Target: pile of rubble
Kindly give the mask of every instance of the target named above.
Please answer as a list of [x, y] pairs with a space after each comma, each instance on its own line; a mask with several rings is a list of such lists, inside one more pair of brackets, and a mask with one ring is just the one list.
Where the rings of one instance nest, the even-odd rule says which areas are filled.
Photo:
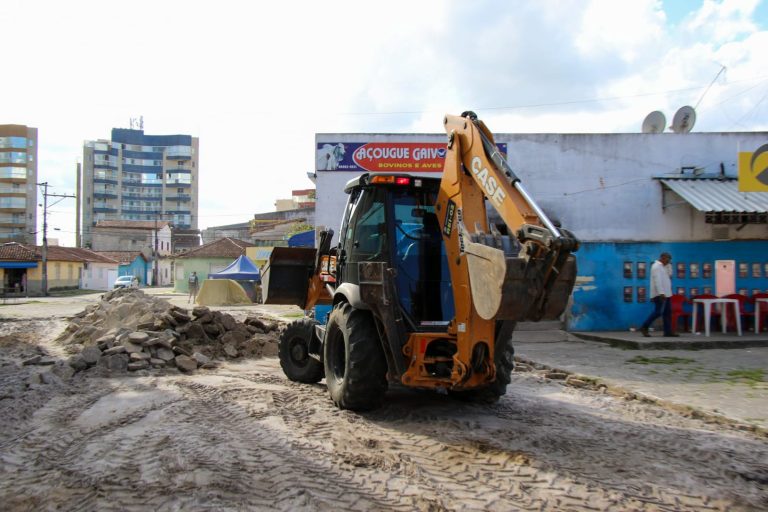
[[171, 305], [168, 301], [147, 295], [137, 289], [118, 289], [103, 295], [99, 304], [89, 306], [74, 318], [58, 339], [73, 355], [69, 360], [69, 366], [77, 372], [94, 368], [109, 372], [134, 371], [165, 368], [175, 368], [184, 372], [191, 372], [199, 368], [213, 368], [219, 359], [272, 355], [276, 353], [278, 324], [250, 315], [242, 323], [227, 313], [212, 311], [206, 307], [196, 307], [191, 311]]

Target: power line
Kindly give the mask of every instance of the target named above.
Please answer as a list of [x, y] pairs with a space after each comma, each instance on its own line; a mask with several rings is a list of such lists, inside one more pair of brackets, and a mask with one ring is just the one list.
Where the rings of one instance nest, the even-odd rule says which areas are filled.
[[56, 197], [61, 198], [55, 204], [62, 201], [65, 198], [76, 198], [76, 195], [58, 194], [49, 194], [48, 189], [49, 185], [48, 182], [37, 183], [38, 186], [42, 187], [43, 191], [43, 242], [41, 254], [42, 264], [42, 294], [47, 297], [48, 293], [48, 283], [47, 260], [48, 245], [47, 232], [48, 227], [47, 223], [48, 207], [48, 197]]

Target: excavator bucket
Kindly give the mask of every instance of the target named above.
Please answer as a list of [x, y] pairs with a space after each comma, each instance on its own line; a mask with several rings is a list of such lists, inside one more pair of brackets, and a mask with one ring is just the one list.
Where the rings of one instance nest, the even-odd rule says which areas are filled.
[[303, 308], [307, 299], [309, 280], [314, 271], [316, 252], [316, 248], [292, 247], [275, 247], [262, 274], [262, 293], [265, 304], [295, 305]]
[[483, 244], [465, 241], [465, 247], [473, 304], [479, 316], [484, 319], [511, 320], [548, 320], [557, 319], [565, 309], [575, 281], [576, 272], [575, 257], [569, 255], [555, 281], [542, 302], [542, 295], [545, 291], [544, 274], [544, 263], [540, 260], [505, 256], [503, 251]]

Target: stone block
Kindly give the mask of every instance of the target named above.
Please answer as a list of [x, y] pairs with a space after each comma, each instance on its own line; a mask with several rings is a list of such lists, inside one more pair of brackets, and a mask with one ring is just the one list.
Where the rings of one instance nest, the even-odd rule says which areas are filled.
[[97, 363], [102, 356], [102, 353], [97, 346], [88, 346], [81, 352], [81, 356], [85, 362], [89, 365], [93, 365]]
[[176, 367], [185, 372], [190, 372], [196, 370], [198, 365], [197, 361], [191, 357], [184, 355], [178, 355], [175, 359]]
[[128, 363], [127, 367], [128, 371], [134, 371], [143, 370], [149, 368], [149, 361], [145, 360], [140, 360], [142, 361], [135, 361]]
[[196, 360], [199, 365], [203, 365], [209, 362], [210, 362], [210, 358], [199, 352], [195, 352], [194, 354], [193, 352], [192, 358]]
[[175, 354], [173, 350], [162, 347], [157, 349], [157, 358], [165, 361], [169, 361], [175, 358]]
[[117, 354], [124, 353], [126, 352], [126, 348], [122, 345], [118, 345], [103, 351], [103, 355], [105, 356]]

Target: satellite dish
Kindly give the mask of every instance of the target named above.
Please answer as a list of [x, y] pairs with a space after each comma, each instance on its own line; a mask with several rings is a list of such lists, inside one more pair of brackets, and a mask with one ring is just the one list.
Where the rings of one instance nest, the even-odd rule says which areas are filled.
[[675, 113], [671, 129], [676, 133], [688, 133], [694, 126], [696, 119], [695, 110], [689, 106], [683, 106]]
[[647, 115], [642, 125], [642, 133], [661, 133], [664, 131], [666, 123], [666, 119], [663, 113], [659, 111], [653, 111]]

